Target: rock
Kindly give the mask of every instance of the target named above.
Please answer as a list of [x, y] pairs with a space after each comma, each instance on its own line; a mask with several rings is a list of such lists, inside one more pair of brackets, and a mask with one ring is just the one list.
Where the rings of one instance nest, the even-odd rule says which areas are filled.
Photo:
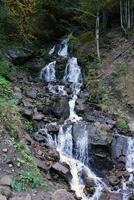
[[8, 186], [0, 186], [0, 194], [6, 196], [8, 199], [12, 194], [12, 192], [10, 187]]
[[68, 180], [70, 176], [70, 172], [69, 168], [68, 168], [61, 163], [60, 162], [56, 162], [58, 163], [53, 164], [50, 170], [51, 173], [54, 173], [52, 172], [56, 173], [67, 180]]
[[119, 161], [119, 160], [123, 155], [125, 158], [126, 154], [127, 148], [128, 143], [127, 145], [127, 139], [128, 141], [127, 137], [120, 136], [116, 136], [113, 140], [112, 145], [112, 157], [115, 162]]
[[16, 65], [21, 65], [23, 64], [32, 58], [34, 54], [34, 52], [28, 49], [24, 49], [20, 50], [19, 51], [14, 49], [11, 49], [7, 51], [6, 55], [11, 61], [12, 62]]
[[8, 151], [8, 149], [4, 148], [6, 149], [2, 149], [3, 154], [4, 153], [7, 153]]
[[4, 196], [0, 194], [0, 200], [7, 200], [6, 196]]
[[120, 178], [119, 180], [116, 176], [112, 175], [114, 176], [110, 176], [109, 175], [108, 180], [111, 186], [115, 186], [119, 184], [120, 182]]
[[21, 114], [29, 119], [32, 119], [32, 114], [33, 116], [32, 110], [29, 109], [24, 107], [24, 108], [21, 109]]
[[64, 97], [60, 98], [57, 98], [53, 104], [51, 108], [51, 112], [55, 117], [59, 119], [62, 118], [67, 119], [69, 116], [69, 108], [68, 99]]
[[28, 100], [30, 99], [23, 99], [22, 102], [25, 107], [33, 107], [33, 104]]
[[43, 120], [45, 116], [44, 115], [44, 114], [37, 112], [35, 114], [34, 112], [33, 119], [34, 120], [39, 121]]
[[103, 192], [100, 197], [99, 200], [122, 200], [123, 199], [123, 195], [120, 193], [115, 193], [111, 192], [113, 193], [107, 192]]
[[29, 98], [36, 99], [37, 95], [37, 91], [36, 90], [31, 88], [32, 89], [28, 89], [26, 92], [26, 96]]
[[81, 99], [77, 99], [76, 105], [75, 110], [76, 108], [76, 113], [81, 114], [83, 114], [84, 113], [86, 109], [85, 100]]
[[131, 132], [134, 133], [134, 121], [133, 121], [129, 123], [128, 126]]
[[3, 176], [0, 180], [0, 185], [4, 185], [9, 186], [11, 185], [11, 177], [7, 175]]
[[58, 190], [55, 192], [54, 193], [52, 196], [52, 200], [75, 200], [74, 196], [70, 193], [68, 192], [64, 189], [59, 189], [61, 190]]
[[8, 200], [32, 200], [31, 196], [29, 195], [31, 194], [23, 194], [19, 193], [21, 194], [17, 193], [16, 194], [16, 195]]
[[47, 125], [47, 129], [49, 133], [58, 133], [59, 131], [59, 125], [56, 123], [51, 123]]

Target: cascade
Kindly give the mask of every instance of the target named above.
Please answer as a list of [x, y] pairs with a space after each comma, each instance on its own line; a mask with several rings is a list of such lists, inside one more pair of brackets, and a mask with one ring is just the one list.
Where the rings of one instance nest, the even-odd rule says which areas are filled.
[[[75, 191], [76, 196], [84, 200], [99, 200], [102, 192], [105, 190], [106, 191], [112, 192], [105, 184], [102, 180], [93, 173], [89, 166], [90, 166], [89, 160], [90, 160], [88, 151], [89, 151], [88, 137], [88, 133], [86, 129], [87, 128], [83, 128], [82, 135], [79, 139], [78, 136], [75, 142], [73, 136], [73, 125], [78, 121], [83, 122], [82, 118], [77, 115], [75, 111], [75, 106], [78, 95], [81, 89], [83, 83], [81, 69], [77, 62], [77, 58], [73, 57], [69, 57], [68, 48], [68, 43], [69, 39], [65, 39], [58, 47], [57, 53], [55, 54], [56, 49], [57, 49], [56, 45], [50, 50], [49, 54], [51, 55], [56, 54], [54, 55], [65, 57], [63, 58], [68, 58], [63, 79], [61, 85], [57, 84], [53, 84], [53, 81], [56, 81], [55, 69], [56, 61], [51, 62], [43, 68], [40, 75], [41, 79], [47, 82], [49, 91], [54, 94], [62, 96], [68, 96], [65, 85], [67, 84], [71, 90], [71, 96], [69, 102], [70, 113], [69, 118], [64, 121], [64, 124], [60, 125], [58, 136], [54, 139], [50, 136], [47, 131], [47, 126], [45, 129], [45, 137], [47, 137], [47, 141], [48, 145], [55, 147], [55, 145], [60, 155], [60, 161], [67, 164], [70, 168], [70, 173], [71, 171], [72, 178], [70, 182], [70, 186], [73, 191]], [[130, 173], [130, 177], [128, 181], [123, 181], [123, 200], [128, 200], [129, 196], [132, 191], [127, 185], [134, 180], [133, 174], [134, 172], [134, 139], [129, 137], [128, 140], [128, 146], [126, 158], [126, 170]], [[86, 174], [86, 177], [93, 180], [95, 186], [94, 193], [89, 196], [84, 193], [85, 186], [85, 182], [82, 175], [83, 173]], [[75, 143], [75, 155], [73, 150], [74, 148], [74, 141]]]

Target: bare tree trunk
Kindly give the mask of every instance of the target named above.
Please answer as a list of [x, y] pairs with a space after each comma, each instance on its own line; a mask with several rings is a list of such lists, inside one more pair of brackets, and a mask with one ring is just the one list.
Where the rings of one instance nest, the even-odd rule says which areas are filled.
[[133, 9], [134, 9], [133, 5], [133, 1], [131, 1], [131, 7], [130, 5], [131, 9], [130, 7], [131, 11], [131, 27], [132, 27], [134, 23], [132, 22], [134, 22], [133, 17], [134, 17], [133, 14]]
[[120, 19], [121, 27], [125, 34], [126, 34], [126, 30], [124, 26], [124, 25], [123, 21], [124, 23], [123, 16], [123, 5], [122, 0], [120, 0]]
[[99, 9], [99, 5], [97, 8], [96, 19], [96, 44], [97, 50], [97, 54], [99, 61], [101, 59], [100, 54], [100, 44], [99, 46], [100, 41], [98, 40], [100, 40], [99, 36], [100, 32], [99, 27], [100, 29], [99, 25], [100, 27], [100, 18], [99, 13], [100, 15], [99, 11], [100, 13]]
[[128, 17], [127, 28], [130, 29], [131, 27], [131, 13], [130, 4], [130, 0], [128, 0], [127, 4], [128, 2], [128, 7], [127, 5], [128, 9], [128, 13], [127, 11], [128, 14], [128, 16], [127, 19]]

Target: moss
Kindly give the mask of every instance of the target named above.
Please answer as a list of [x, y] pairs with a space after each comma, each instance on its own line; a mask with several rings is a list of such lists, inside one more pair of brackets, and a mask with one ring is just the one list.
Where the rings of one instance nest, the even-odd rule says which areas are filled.
[[121, 130], [127, 132], [128, 130], [128, 123], [123, 119], [118, 119], [117, 124], [116, 122], [116, 127]]

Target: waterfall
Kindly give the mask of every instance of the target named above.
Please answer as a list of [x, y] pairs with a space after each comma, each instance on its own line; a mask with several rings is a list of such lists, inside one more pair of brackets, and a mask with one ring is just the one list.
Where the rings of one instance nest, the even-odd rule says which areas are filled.
[[55, 69], [56, 61], [52, 62], [51, 62], [47, 65], [41, 70], [40, 78], [45, 81], [47, 82], [51, 82], [56, 80], [55, 71]]
[[56, 45], [58, 46], [54, 45], [53, 48], [49, 51], [49, 55], [51, 55], [55, 54], [62, 57], [67, 58], [68, 56], [68, 44], [69, 38], [68, 38], [64, 40], [63, 40], [60, 45]]
[[124, 179], [122, 180], [123, 196], [123, 200], [129, 200], [129, 197], [134, 193], [134, 189], [130, 187], [134, 181], [134, 174], [133, 176], [134, 172], [134, 138], [130, 137], [129, 136], [127, 140], [128, 146], [126, 156], [126, 169], [130, 174], [128, 181], [124, 180]]
[[[88, 139], [88, 133], [85, 127], [82, 133], [82, 137], [77, 137], [76, 141], [74, 141], [73, 134], [72, 135], [73, 129], [73, 124], [78, 121], [83, 119], [77, 115], [75, 111], [75, 104], [82, 85], [82, 75], [80, 66], [78, 65], [77, 58], [72, 57], [68, 59], [63, 79], [64, 84], [68, 84], [72, 92], [69, 102], [70, 114], [68, 119], [64, 121], [64, 124], [60, 126], [59, 132], [56, 141], [49, 141], [53, 138], [48, 137], [48, 144], [52, 145], [56, 143], [57, 145], [57, 150], [60, 155], [60, 161], [67, 164], [70, 168], [70, 170], [72, 177], [70, 184], [72, 190], [75, 191], [76, 196], [84, 200], [99, 200], [101, 193], [105, 187], [105, 184], [87, 167], [89, 163], [89, 157], [88, 152], [89, 148]], [[41, 78], [47, 82], [52, 82], [56, 80], [55, 73], [55, 69], [56, 61], [54, 61], [45, 66], [41, 72]], [[84, 191], [85, 187], [85, 182], [83, 176], [83, 172], [87, 178], [92, 179], [94, 183], [94, 193], [91, 195], [86, 195]], [[57, 95], [67, 95], [64, 86], [60, 85], [56, 85], [49, 83], [48, 86], [49, 91]], [[57, 55], [67, 58], [69, 54], [68, 53], [68, 38], [59, 45], [58, 53]], [[56, 44], [49, 52], [50, 55], [54, 54], [56, 49]], [[74, 142], [75, 144], [75, 156], [73, 151], [74, 147]]]

